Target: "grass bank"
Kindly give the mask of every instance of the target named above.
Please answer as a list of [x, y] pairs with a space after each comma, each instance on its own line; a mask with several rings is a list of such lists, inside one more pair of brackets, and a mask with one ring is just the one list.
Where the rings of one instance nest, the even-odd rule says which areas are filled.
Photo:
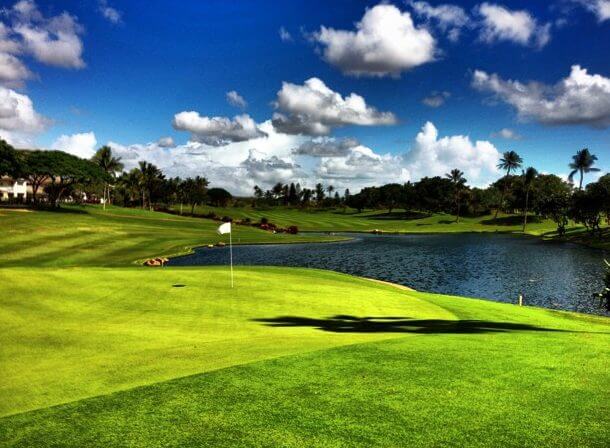
[[[522, 233], [522, 216], [501, 214], [496, 220], [492, 215], [477, 217], [461, 217], [458, 223], [453, 215], [437, 214], [406, 213], [402, 210], [395, 210], [391, 213], [386, 210], [368, 210], [360, 213], [352, 209], [304, 209], [289, 207], [270, 207], [263, 209], [248, 207], [234, 207], [222, 208], [205, 206], [195, 208], [195, 215], [203, 216], [211, 212], [219, 216], [229, 216], [235, 219], [249, 219], [253, 222], [258, 222], [263, 218], [283, 227], [295, 225], [304, 231], [325, 232], [369, 232], [375, 229], [386, 232], [401, 233], [448, 233], [493, 232]], [[598, 248], [610, 250], [610, 228], [605, 225], [601, 236], [592, 236], [582, 225], [570, 224], [566, 236], [560, 239], [556, 232], [556, 225], [552, 220], [531, 217], [526, 230], [527, 234], [554, 240], [563, 240]]]
[[[0, 266], [121, 266], [155, 256], [168, 256], [189, 253], [192, 247], [228, 241], [228, 235], [217, 235], [218, 222], [143, 210], [118, 207], [110, 207], [105, 211], [96, 206], [68, 206], [59, 211], [40, 211], [26, 212], [0, 208], [0, 227], [4, 230], [0, 242]], [[314, 242], [341, 239], [306, 235], [275, 234], [246, 226], [234, 226], [233, 240], [235, 244]]]

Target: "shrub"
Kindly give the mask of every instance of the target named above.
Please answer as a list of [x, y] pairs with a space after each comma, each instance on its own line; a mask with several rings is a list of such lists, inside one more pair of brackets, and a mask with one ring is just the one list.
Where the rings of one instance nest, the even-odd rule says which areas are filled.
[[292, 225], [285, 229], [286, 231], [286, 233], [293, 234], [298, 234], [298, 227], [294, 225]]
[[264, 224], [268, 224], [269, 222], [267, 218], [266, 217], [262, 217], [260, 221], [261, 226], [262, 225]]
[[227, 216], [223, 216], [221, 220], [224, 222], [231, 222], [234, 220], [231, 217]]

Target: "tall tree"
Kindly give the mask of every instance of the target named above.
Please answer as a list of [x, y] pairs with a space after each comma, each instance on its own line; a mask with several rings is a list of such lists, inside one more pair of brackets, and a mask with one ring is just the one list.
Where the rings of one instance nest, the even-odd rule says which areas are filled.
[[454, 201], [456, 205], [456, 222], [459, 223], [461, 207], [461, 200], [462, 192], [464, 188], [467, 181], [464, 177], [464, 173], [457, 168], [450, 171], [452, 172], [446, 174], [446, 176], [452, 183], [454, 191]]
[[499, 164], [497, 166], [499, 169], [506, 170], [505, 180], [507, 181], [504, 186], [499, 206], [496, 210], [495, 214], [494, 219], [497, 219], [498, 214], [503, 205], [506, 194], [509, 186], [509, 182], [508, 182], [511, 171], [513, 171], [521, 167], [523, 161], [521, 157], [514, 151], [507, 151], [504, 152]]
[[522, 231], [525, 232], [526, 230], [528, 216], [529, 206], [529, 197], [532, 186], [538, 175], [538, 171], [532, 167], [528, 167], [523, 174], [523, 179], [525, 190], [525, 201], [523, 221], [523, 227]]
[[[108, 146], [103, 146], [98, 149], [92, 159], [99, 167], [113, 179], [115, 179], [117, 172], [123, 171], [123, 165], [120, 157], [114, 157], [111, 148]], [[109, 200], [109, 191], [110, 183], [105, 181], [103, 192], [103, 209], [106, 210], [106, 204]]]
[[318, 182], [315, 186], [315, 190], [316, 200], [317, 204], [320, 205], [324, 199], [325, 195], [325, 190], [322, 184]]
[[584, 175], [585, 173], [601, 171], [593, 166], [597, 160], [597, 156], [590, 153], [588, 148], [583, 148], [585, 149], [580, 150], [572, 157], [573, 161], [569, 165], [570, 169], [572, 169], [568, 177], [569, 181], [573, 183], [573, 178], [575, 174], [580, 173], [579, 190], [582, 190], [582, 186]]
[[17, 177], [20, 173], [20, 162], [18, 158], [17, 153], [12, 146], [2, 139], [0, 139], [0, 176], [4, 175], [8, 175], [12, 177]]
[[139, 161], [139, 169], [141, 173], [140, 180], [140, 184], [142, 195], [142, 208], [144, 208], [147, 200], [149, 208], [152, 212], [153, 195], [160, 183], [164, 180], [164, 176], [161, 171], [154, 165], [145, 161]]

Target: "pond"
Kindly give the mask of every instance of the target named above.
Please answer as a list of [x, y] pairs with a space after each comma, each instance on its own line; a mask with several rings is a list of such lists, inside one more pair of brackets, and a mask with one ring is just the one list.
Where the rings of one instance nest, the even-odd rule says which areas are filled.
[[[601, 291], [604, 268], [602, 251], [568, 243], [546, 242], [538, 238], [504, 234], [425, 234], [391, 235], [348, 234], [353, 240], [339, 243], [233, 246], [234, 265], [268, 265], [319, 268], [388, 281], [408, 286], [417, 290], [447, 294], [482, 298], [516, 304], [519, 293], [523, 295], [525, 304], [550, 308], [602, 314], [591, 294]], [[229, 252], [228, 248], [198, 248], [194, 254], [172, 259], [170, 265], [220, 265], [229, 263]]]

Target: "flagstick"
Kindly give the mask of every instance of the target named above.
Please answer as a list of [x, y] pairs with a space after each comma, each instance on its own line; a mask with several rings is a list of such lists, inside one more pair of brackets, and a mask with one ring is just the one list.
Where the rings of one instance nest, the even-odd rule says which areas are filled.
[[233, 271], [232, 252], [232, 228], [230, 232], [229, 231], [230, 239], [230, 263], [231, 281], [231, 288], [235, 287], [234, 286], [233, 275]]

